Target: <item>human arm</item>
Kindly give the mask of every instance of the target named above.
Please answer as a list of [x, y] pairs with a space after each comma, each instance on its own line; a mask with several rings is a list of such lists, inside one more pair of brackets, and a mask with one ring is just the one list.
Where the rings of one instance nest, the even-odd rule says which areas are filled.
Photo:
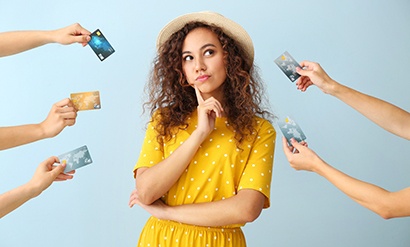
[[[198, 110], [198, 122], [197, 127], [185, 141], [166, 158], [162, 160], [153, 162], [155, 165], [148, 167], [141, 167], [136, 170], [136, 187], [141, 201], [145, 204], [150, 204], [152, 203], [161, 197], [174, 185], [191, 161], [200, 146], [204, 140], [214, 128], [215, 118], [221, 114], [222, 109], [218, 101], [213, 98], [210, 98], [205, 101], [201, 98], [199, 101]], [[156, 143], [156, 135], [146, 136], [146, 140], [152, 143]], [[144, 146], [142, 151], [145, 153]], [[200, 95], [199, 91], [196, 92]]]
[[386, 219], [400, 217], [410, 216], [410, 187], [404, 189], [396, 192], [390, 192], [377, 186], [354, 178], [344, 173], [329, 165], [323, 160], [313, 151], [307, 147], [292, 140], [292, 146], [298, 151], [293, 154], [293, 148], [288, 146], [286, 141], [283, 137], [283, 150], [291, 166], [297, 170], [304, 170], [314, 172], [323, 177], [356, 202], [369, 209]]
[[[239, 177], [232, 177], [232, 182], [227, 176], [225, 184], [224, 179], [209, 188], [200, 188], [207, 201], [198, 201], [192, 205], [189, 202], [177, 207], [170, 208], [162, 202], [163, 198], [150, 205], [139, 203], [137, 191], [134, 191], [130, 199], [130, 206], [137, 203], [153, 215], [160, 218], [169, 219], [185, 223], [197, 225], [214, 226], [232, 224], [241, 224], [255, 220], [259, 215], [262, 209], [270, 206], [269, 200], [271, 180], [275, 146], [276, 133], [270, 122], [258, 119], [258, 124], [254, 132], [255, 138], [251, 145], [243, 144], [247, 149], [237, 164], [226, 165], [230, 166], [229, 170], [235, 168], [235, 172]], [[216, 169], [218, 178], [224, 172]], [[181, 188], [188, 194], [190, 194], [189, 188]], [[215, 176], [204, 176], [210, 178], [218, 180]], [[228, 190], [220, 189], [226, 185], [229, 189]], [[214, 193], [215, 197], [209, 197], [210, 193]], [[200, 187], [192, 186], [198, 190]], [[245, 153], [249, 151], [249, 156]], [[169, 202], [168, 198], [165, 202]]]
[[187, 224], [210, 227], [230, 225], [233, 224], [244, 224], [256, 220], [259, 216], [263, 208], [266, 197], [261, 193], [255, 190], [249, 189], [244, 189], [239, 191], [236, 195], [226, 199], [213, 202], [190, 204], [171, 207], [163, 203], [160, 199], [149, 205], [143, 203], [139, 200], [137, 191], [135, 189], [131, 195], [129, 205], [131, 207], [136, 204], [137, 204], [143, 208], [153, 216], [165, 220], [170, 220]]
[[0, 33], [0, 57], [7, 56], [15, 54], [38, 47], [50, 43], [57, 43], [61, 44], [66, 45], [74, 43], [81, 43], [84, 47], [90, 39], [90, 32], [82, 27], [80, 24], [76, 23], [69, 26], [59, 29], [55, 30], [39, 31], [13, 31]]
[[39, 164], [31, 180], [25, 184], [18, 187], [12, 190], [0, 195], [0, 218], [1, 218], [16, 209], [29, 200], [36, 197], [42, 193], [46, 189], [50, 186], [53, 181], [64, 181], [72, 178], [72, 172], [69, 174], [64, 174], [63, 172], [66, 164], [61, 164], [55, 167], [52, 165], [59, 162], [57, 157], [51, 157]]
[[0, 127], [0, 150], [2, 150], [37, 141], [42, 139], [49, 138], [53, 137], [60, 133], [66, 126], [70, 126], [74, 125], [76, 120], [77, 112], [72, 103], [70, 99], [66, 98], [54, 104], [51, 109], [46, 119], [42, 122], [38, 124], [30, 124], [18, 126], [6, 127]]
[[350, 106], [381, 127], [394, 134], [403, 138], [410, 140], [410, 113], [392, 104], [372, 96], [364, 94], [341, 84], [330, 78], [318, 63], [303, 61], [300, 65], [305, 69], [297, 69], [297, 72], [301, 75], [296, 84], [301, 91], [305, 91], [311, 85], [315, 85], [321, 89], [324, 93], [332, 95]]

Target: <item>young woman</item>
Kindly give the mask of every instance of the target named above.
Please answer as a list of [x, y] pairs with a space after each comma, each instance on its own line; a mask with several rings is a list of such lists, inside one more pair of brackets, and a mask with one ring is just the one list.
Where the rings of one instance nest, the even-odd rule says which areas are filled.
[[270, 113], [262, 108], [262, 86], [253, 64], [254, 51], [252, 42], [246, 31], [238, 24], [216, 13], [208, 12], [200, 12], [180, 16], [166, 25], [160, 33], [157, 42], [158, 53], [148, 86], [150, 95], [148, 105], [152, 118], [148, 126], [140, 156], [134, 170], [136, 181], [136, 188], [131, 194], [129, 206], [137, 204], [152, 214], [141, 233], [138, 246], [246, 246], [245, 239], [240, 227], [257, 219], [262, 209], [270, 206], [269, 200], [276, 133], [270, 122], [264, 118], [271, 117]]

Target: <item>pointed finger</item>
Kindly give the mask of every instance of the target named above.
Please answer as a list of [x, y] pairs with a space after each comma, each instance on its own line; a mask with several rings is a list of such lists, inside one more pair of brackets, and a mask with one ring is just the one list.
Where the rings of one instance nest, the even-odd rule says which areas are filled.
[[203, 100], [201, 93], [197, 87], [198, 86], [194, 85], [196, 95], [198, 104], [202, 104], [204, 102], [204, 98]]

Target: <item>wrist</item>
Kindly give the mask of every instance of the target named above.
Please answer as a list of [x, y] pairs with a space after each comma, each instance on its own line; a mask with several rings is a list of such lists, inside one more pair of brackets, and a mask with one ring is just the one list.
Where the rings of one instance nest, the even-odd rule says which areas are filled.
[[50, 138], [51, 137], [49, 133], [47, 133], [46, 128], [44, 125], [44, 122], [42, 122], [40, 123], [35, 125], [36, 132], [39, 140], [47, 138]]
[[57, 30], [46, 30], [48, 31], [44, 31], [44, 36], [45, 44], [52, 43], [58, 43], [58, 40], [56, 40], [57, 35], [56, 34]]
[[51, 43], [55, 43], [56, 41], [54, 39], [54, 31], [48, 30], [43, 30], [39, 31], [36, 31], [36, 34], [38, 38], [38, 42], [39, 42], [38, 46], [40, 46]]
[[36, 197], [40, 195], [42, 191], [41, 186], [32, 181], [29, 181], [29, 182], [23, 185], [23, 193], [26, 194], [27, 197], [31, 199]]
[[193, 138], [197, 144], [198, 142], [199, 146], [206, 138], [208, 135], [208, 133], [206, 133], [197, 129], [193, 131], [191, 135], [191, 138]]
[[318, 161], [315, 162], [316, 165], [312, 168], [312, 171], [319, 175], [323, 177], [325, 177], [326, 171], [326, 169], [330, 167], [328, 164], [321, 159], [319, 157]]
[[167, 206], [167, 208], [166, 206], [162, 212], [162, 215], [160, 215], [160, 219], [166, 220], [177, 221], [176, 219], [177, 219], [176, 215], [176, 211], [175, 209], [176, 207], [171, 206]]
[[327, 94], [334, 96], [334, 95], [338, 90], [338, 83], [329, 77], [328, 78], [324, 80], [323, 85], [322, 91]]

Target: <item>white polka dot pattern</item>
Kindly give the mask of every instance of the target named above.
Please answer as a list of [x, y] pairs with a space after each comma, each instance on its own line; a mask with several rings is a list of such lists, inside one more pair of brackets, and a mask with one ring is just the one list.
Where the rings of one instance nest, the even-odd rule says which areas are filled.
[[[165, 203], [171, 206], [222, 200], [234, 196], [243, 189], [252, 189], [265, 195], [266, 199], [264, 207], [269, 207], [270, 187], [272, 175], [276, 133], [273, 127], [268, 121], [258, 118], [252, 140], [246, 140], [238, 149], [234, 137], [234, 133], [229, 127], [225, 119], [217, 118], [214, 131], [209, 136], [201, 145], [191, 162], [175, 184], [170, 189], [163, 199]], [[197, 120], [197, 116], [195, 112], [190, 118], [188, 129], [179, 131], [175, 137], [168, 142], [161, 148], [156, 140], [156, 132], [152, 127], [155, 123], [148, 126], [146, 135], [138, 161], [133, 171], [141, 167], [151, 167], [170, 156], [190, 135], [194, 131]]]

